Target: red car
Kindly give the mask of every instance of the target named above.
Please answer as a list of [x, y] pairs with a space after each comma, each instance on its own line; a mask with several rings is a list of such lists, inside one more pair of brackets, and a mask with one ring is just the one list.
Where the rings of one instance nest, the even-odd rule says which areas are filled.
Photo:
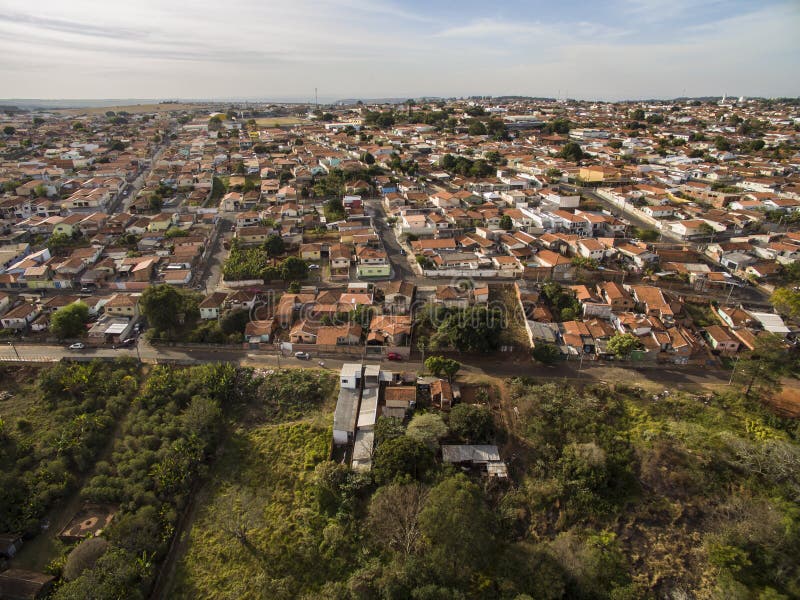
[[403, 357], [399, 354], [397, 353], [391, 352], [387, 354], [387, 360], [394, 361], [402, 361]]

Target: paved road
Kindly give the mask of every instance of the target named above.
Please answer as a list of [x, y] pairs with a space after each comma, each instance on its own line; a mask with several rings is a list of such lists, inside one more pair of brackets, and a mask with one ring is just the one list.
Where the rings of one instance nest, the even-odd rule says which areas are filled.
[[[476, 376], [499, 377], [527, 376], [535, 378], [589, 383], [595, 381], [621, 381], [633, 383], [643, 379], [662, 384], [668, 388], [727, 384], [730, 372], [704, 367], [649, 366], [635, 367], [585, 361], [582, 365], [576, 361], [547, 367], [536, 363], [522, 355], [495, 355], [463, 357], [462, 373]], [[0, 362], [56, 362], [66, 357], [87, 359], [123, 357], [140, 358], [145, 363], [174, 362], [182, 364], [196, 364], [210, 362], [227, 362], [264, 369], [283, 368], [317, 367], [322, 360], [326, 369], [338, 371], [345, 362], [359, 362], [358, 358], [334, 358], [313, 355], [311, 360], [298, 360], [294, 356], [232, 348], [219, 348], [153, 347], [144, 340], [140, 340], [137, 348], [116, 349], [102, 348], [72, 351], [64, 346], [48, 345], [0, 344]], [[417, 360], [398, 362], [369, 359], [365, 362], [383, 365], [386, 370], [419, 372], [423, 371], [423, 364]]]
[[411, 268], [408, 261], [409, 257], [402, 254], [400, 245], [394, 232], [394, 228], [388, 226], [386, 222], [386, 213], [381, 201], [376, 200], [367, 202], [368, 207], [372, 209], [375, 213], [374, 220], [375, 225], [382, 240], [392, 266], [392, 279], [396, 280], [400, 279], [414, 282], [419, 286], [419, 279]]

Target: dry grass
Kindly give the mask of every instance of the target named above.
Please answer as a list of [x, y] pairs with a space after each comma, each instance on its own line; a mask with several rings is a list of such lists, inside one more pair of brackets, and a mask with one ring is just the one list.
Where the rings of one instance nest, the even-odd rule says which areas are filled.
[[503, 305], [506, 318], [506, 326], [501, 333], [500, 340], [501, 345], [513, 346], [517, 349], [529, 349], [529, 340], [524, 322], [525, 316], [517, 297], [513, 285], [505, 284], [503, 285], [490, 285], [489, 301], [491, 306]]
[[88, 115], [92, 116], [103, 115], [108, 111], [118, 112], [123, 111], [133, 114], [152, 113], [166, 113], [174, 111], [193, 110], [199, 109], [203, 105], [188, 103], [179, 103], [175, 104], [144, 104], [117, 106], [91, 107], [65, 109], [59, 109], [52, 112], [70, 116]]
[[299, 117], [267, 117], [263, 118], [259, 118], [255, 119], [256, 123], [259, 127], [269, 127], [285, 125], [293, 125], [306, 124], [309, 122], [304, 119]]
[[783, 384], [783, 390], [779, 393], [769, 398], [768, 403], [781, 415], [793, 418], [800, 418], [800, 382], [792, 379], [784, 379]]

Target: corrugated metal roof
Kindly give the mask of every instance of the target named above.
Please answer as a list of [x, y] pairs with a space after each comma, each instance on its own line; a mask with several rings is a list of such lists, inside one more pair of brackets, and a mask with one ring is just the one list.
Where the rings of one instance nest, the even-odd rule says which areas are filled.
[[500, 461], [499, 451], [496, 445], [442, 445], [442, 451], [443, 461], [449, 463], [462, 463], [466, 462], [477, 463], [486, 463], [494, 461]]

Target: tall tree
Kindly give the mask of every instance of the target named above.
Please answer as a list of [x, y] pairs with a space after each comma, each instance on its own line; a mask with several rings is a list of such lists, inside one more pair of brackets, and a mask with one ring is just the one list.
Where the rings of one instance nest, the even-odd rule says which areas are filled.
[[408, 426], [406, 435], [424, 444], [430, 449], [435, 451], [438, 448], [439, 440], [447, 435], [448, 429], [440, 415], [436, 413], [420, 413], [415, 414]]
[[641, 344], [637, 337], [630, 333], [620, 334], [622, 333], [615, 333], [609, 340], [607, 346], [608, 351], [623, 359], [628, 358], [632, 352], [638, 348]]
[[488, 407], [479, 405], [462, 403], [455, 406], [450, 413], [449, 420], [449, 427], [452, 433], [468, 443], [474, 444], [489, 443], [494, 436], [495, 429], [493, 416]]
[[800, 292], [787, 287], [775, 289], [770, 298], [770, 301], [776, 309], [784, 315], [788, 315], [795, 318], [800, 317]]
[[445, 580], [454, 581], [468, 579], [472, 572], [481, 568], [489, 561], [494, 549], [494, 521], [480, 488], [461, 473], [443, 481], [431, 490], [424, 508], [419, 517], [420, 526], [432, 558], [431, 563]]
[[419, 517], [427, 496], [427, 489], [418, 483], [392, 484], [379, 488], [370, 503], [368, 517], [369, 530], [375, 540], [380, 546], [407, 557], [415, 553], [420, 549], [422, 538], [419, 522]]
[[194, 316], [198, 309], [196, 299], [191, 298], [190, 294], [183, 292], [168, 284], [162, 284], [150, 287], [145, 290], [140, 298], [140, 307], [149, 324], [156, 330], [168, 332], [173, 332], [176, 328], [185, 318]]
[[781, 338], [773, 334], [762, 334], [757, 337], [753, 351], [749, 353], [736, 364], [733, 376], [735, 380], [745, 387], [745, 395], [749, 396], [754, 390], [761, 392], [775, 392], [781, 388], [781, 378], [789, 372], [791, 365], [785, 344]]
[[88, 319], [88, 306], [82, 302], [76, 302], [58, 310], [52, 315], [50, 325], [51, 331], [60, 339], [79, 337], [84, 331], [84, 327]]

